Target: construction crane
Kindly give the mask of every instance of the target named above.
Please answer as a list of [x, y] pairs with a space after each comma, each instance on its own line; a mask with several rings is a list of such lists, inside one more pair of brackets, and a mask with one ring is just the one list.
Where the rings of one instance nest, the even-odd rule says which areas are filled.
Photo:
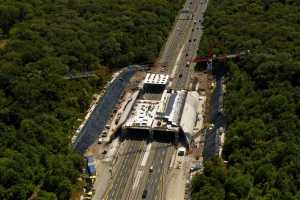
[[212, 70], [213, 65], [213, 61], [227, 62], [225, 61], [228, 59], [232, 59], [237, 58], [235, 59], [240, 59], [241, 56], [245, 55], [250, 53], [250, 50], [242, 51], [238, 53], [232, 54], [225, 54], [217, 56], [218, 55], [213, 54], [211, 49], [210, 48], [208, 56], [199, 56], [192, 59], [191, 62], [201, 63], [206, 62], [207, 64], [207, 68], [208, 70]]

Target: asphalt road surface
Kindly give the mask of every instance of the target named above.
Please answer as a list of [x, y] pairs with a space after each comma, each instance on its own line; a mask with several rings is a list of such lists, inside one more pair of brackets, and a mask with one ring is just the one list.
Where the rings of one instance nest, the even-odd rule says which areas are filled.
[[171, 32], [165, 45], [160, 55], [158, 62], [159, 63], [169, 68], [174, 65], [176, 59], [189, 34], [190, 33], [186, 30], [189, 30], [191, 26], [191, 21], [193, 17], [194, 5], [191, 0], [187, 0], [184, 5], [176, 19], [176, 21]]
[[173, 80], [172, 88], [177, 90], [182, 89], [187, 89], [189, 81], [190, 76], [192, 73], [196, 64], [195, 63], [191, 63], [191, 60], [197, 55], [197, 51], [199, 47], [200, 39], [203, 33], [202, 27], [203, 15], [207, 7], [207, 3], [205, 3], [205, 0], [200, 0], [202, 1], [193, 1], [195, 11], [193, 15], [193, 19], [189, 22], [191, 25], [191, 29], [187, 41], [184, 45], [183, 54], [182, 52], [181, 57], [174, 77]]
[[145, 198], [147, 200], [154, 200], [164, 199], [164, 192], [163, 188], [165, 183], [164, 180], [166, 173], [171, 161], [172, 155], [175, 149], [173, 145], [171, 144], [158, 143], [154, 143], [155, 145], [155, 150], [154, 155], [151, 166], [153, 166], [153, 170], [148, 176], [145, 188], [143, 191], [147, 190], [147, 194]]
[[[122, 143], [124, 151], [118, 155], [118, 159], [116, 164], [113, 168], [112, 178], [110, 186], [107, 191], [104, 199], [113, 200], [127, 200], [142, 199], [143, 194], [144, 190], [147, 190], [147, 195], [145, 198], [149, 200], [154, 199], [162, 199], [163, 186], [163, 179], [167, 169], [170, 163], [172, 155], [175, 149], [172, 143], [166, 143], [152, 142], [152, 146], [147, 165], [141, 167], [141, 161], [145, 152], [146, 148], [146, 142], [141, 141], [128, 140]], [[134, 190], [133, 187], [137, 178], [138, 171], [143, 176], [139, 176], [138, 185]], [[150, 172], [149, 170], [152, 165], [154, 171]]]
[[146, 142], [142, 141], [127, 140], [121, 144], [124, 145], [124, 149], [125, 151], [118, 154], [118, 159], [116, 163], [116, 166], [113, 166], [112, 175], [112, 181], [108, 190], [104, 198], [105, 199], [113, 200], [117, 200], [126, 199], [127, 194], [124, 192], [129, 185], [130, 187], [130, 183], [133, 183], [134, 179], [135, 169], [137, 166], [142, 154], [145, 149], [145, 146]]

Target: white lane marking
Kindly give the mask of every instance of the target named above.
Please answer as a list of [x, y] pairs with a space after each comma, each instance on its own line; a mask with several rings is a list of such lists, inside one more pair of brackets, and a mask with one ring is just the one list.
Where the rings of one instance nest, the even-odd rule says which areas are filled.
[[173, 153], [171, 162], [169, 168], [172, 168], [174, 166], [176, 158], [176, 153], [177, 152]]
[[151, 142], [150, 145], [149, 143], [146, 149], [146, 153], [145, 151], [141, 164], [141, 166], [145, 167], [144, 166], [146, 165], [150, 152], [152, 144]]
[[172, 71], [171, 76], [172, 77], [174, 77], [177, 70], [180, 59], [183, 52], [185, 46], [183, 44], [182, 48], [181, 48], [179, 53], [177, 57]]
[[142, 174], [142, 172], [143, 171], [139, 170], [135, 179], [134, 184], [132, 188], [133, 189], [135, 189], [138, 185], [140, 178]]

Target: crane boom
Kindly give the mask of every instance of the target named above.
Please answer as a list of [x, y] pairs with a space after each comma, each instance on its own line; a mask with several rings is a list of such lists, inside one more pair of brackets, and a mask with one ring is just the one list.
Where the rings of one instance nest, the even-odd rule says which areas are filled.
[[199, 56], [192, 59], [191, 62], [202, 63], [202, 62], [206, 62], [207, 64], [207, 68], [210, 69], [212, 68], [212, 64], [214, 60], [218, 60], [219, 61], [224, 62], [228, 59], [232, 59], [237, 58], [239, 59], [242, 56], [250, 53], [250, 50], [241, 51], [241, 52], [233, 54], [229, 54], [227, 55], [225, 54], [217, 56], [214, 53], [213, 55], [210, 49], [209, 53], [210, 52], [208, 56]]

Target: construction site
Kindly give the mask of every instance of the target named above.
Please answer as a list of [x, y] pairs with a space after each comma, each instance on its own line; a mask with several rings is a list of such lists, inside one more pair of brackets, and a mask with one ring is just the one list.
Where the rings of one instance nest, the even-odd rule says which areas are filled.
[[[86, 189], [82, 199], [105, 200], [133, 200], [137, 199], [160, 200], [177, 200], [190, 199], [191, 185], [191, 179], [194, 173], [201, 173], [203, 166], [204, 152], [208, 157], [219, 154], [225, 132], [220, 130], [224, 122], [218, 118], [215, 125], [211, 124], [214, 119], [211, 114], [217, 108], [217, 113], [222, 105], [221, 97], [222, 93], [222, 79], [214, 77], [209, 67], [203, 72], [195, 72], [196, 63], [203, 60], [209, 64], [214, 59], [219, 58], [211, 56], [199, 58], [197, 52], [202, 34], [202, 27], [203, 15], [207, 5], [207, 0], [187, 0], [177, 18], [169, 37], [156, 62], [150, 66], [137, 66], [126, 68], [126, 79], [122, 76], [115, 75], [104, 93], [101, 108], [94, 112], [90, 110], [91, 116], [95, 115], [92, 123], [87, 122], [89, 129], [84, 129], [88, 133], [78, 136], [74, 143], [82, 149], [88, 146], [85, 154], [89, 159], [87, 172], [92, 179], [90, 186]], [[91, 164], [90, 155], [94, 158]]]
[[181, 136], [184, 142], [189, 145], [193, 136], [195, 131], [194, 128], [199, 120], [204, 118], [199, 112], [199, 107], [205, 103], [205, 96], [200, 96], [198, 92], [182, 90], [177, 91], [169, 88], [168, 84], [170, 84], [168, 75], [160, 74], [147, 73], [144, 79], [139, 86], [139, 89], [127, 105], [122, 113], [121, 118], [126, 119], [127, 120], [121, 121], [121, 133], [123, 137], [138, 138], [142, 138], [150, 140], [167, 141], [177, 144]]
[[[150, 70], [137, 72], [131, 79], [115, 110], [106, 124], [105, 128], [99, 135], [98, 143], [91, 146], [86, 154], [95, 157], [97, 173], [94, 186], [95, 190], [94, 199], [137, 199], [145, 191], [141, 188], [153, 185], [147, 182], [158, 182], [164, 176], [171, 175], [168, 169], [173, 169], [174, 173], [180, 172], [178, 175], [181, 184], [177, 185], [185, 192], [185, 181], [189, 176], [189, 171], [193, 162], [198, 163], [202, 153], [196, 150], [200, 148], [200, 144], [196, 148], [195, 138], [198, 144], [204, 140], [202, 133], [205, 119], [206, 105], [206, 97], [204, 88], [198, 87], [198, 91], [193, 90], [174, 90], [169, 88], [172, 86], [172, 80], [168, 75], [154, 73]], [[108, 187], [116, 187], [120, 184], [126, 185], [132, 183], [132, 188], [120, 188], [120, 193], [113, 192], [112, 189], [102, 190], [96, 189], [104, 186]], [[196, 81], [189, 87], [194, 88], [204, 79], [208, 82], [206, 74], [198, 75], [198, 81]], [[186, 155], [192, 156], [194, 161], [189, 160], [186, 164], [182, 157], [177, 155], [179, 151]], [[155, 187], [150, 189], [153, 193], [157, 194]], [[167, 192], [165, 188], [163, 192], [165, 196]], [[210, 84], [208, 91], [212, 89]], [[177, 184], [178, 180], [172, 180]], [[148, 178], [155, 179], [147, 181]], [[171, 190], [168, 195], [172, 195]], [[125, 194], [130, 195], [125, 198]], [[187, 177], [182, 179], [182, 176]], [[172, 175], [173, 178], [177, 176]]]

